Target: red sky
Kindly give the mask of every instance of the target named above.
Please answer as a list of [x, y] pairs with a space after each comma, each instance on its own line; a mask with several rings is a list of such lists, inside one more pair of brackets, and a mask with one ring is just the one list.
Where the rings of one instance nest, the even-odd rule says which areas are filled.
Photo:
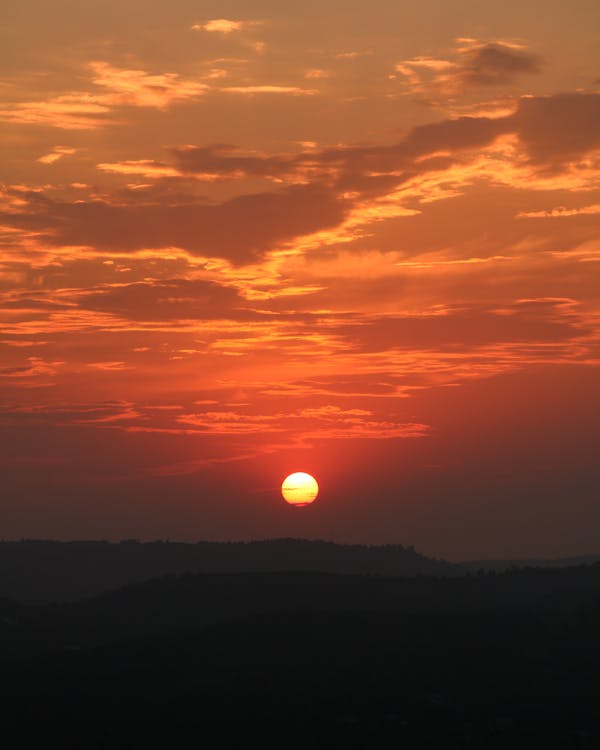
[[[453, 558], [574, 554], [600, 551], [599, 467], [600, 363], [599, 195], [600, 153], [600, 9], [596, 1], [439, 1], [194, 2], [9, 0], [0, 11], [0, 537], [226, 539], [307, 536], [354, 542], [412, 544], [425, 553]], [[314, 508], [286, 508], [278, 492], [284, 475], [299, 470], [315, 474], [322, 488]]]

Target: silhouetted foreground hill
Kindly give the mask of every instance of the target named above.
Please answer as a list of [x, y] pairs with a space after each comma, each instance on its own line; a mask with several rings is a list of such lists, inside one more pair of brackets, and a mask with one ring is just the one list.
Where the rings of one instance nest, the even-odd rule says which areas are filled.
[[32, 606], [0, 601], [0, 699], [4, 740], [25, 748], [32, 740], [71, 748], [180, 747], [190, 744], [222, 748], [252, 746], [377, 748], [381, 747], [592, 748], [600, 743], [600, 712], [596, 711], [600, 668], [600, 564], [566, 569], [524, 569], [505, 573], [445, 578], [434, 577], [390, 578], [309, 573], [272, 573], [173, 575], [78, 602]]
[[74, 542], [36, 541], [0, 542], [0, 596], [24, 602], [42, 602], [74, 600], [170, 573], [195, 572], [313, 571], [350, 574], [377, 574], [387, 576], [441, 575], [459, 575], [464, 572], [459, 566], [422, 556], [413, 549], [397, 545], [380, 546], [338, 545], [330, 542], [289, 539], [225, 543], [199, 542], [195, 544], [164, 542], [139, 543], [135, 541], [116, 543], [88, 541]]

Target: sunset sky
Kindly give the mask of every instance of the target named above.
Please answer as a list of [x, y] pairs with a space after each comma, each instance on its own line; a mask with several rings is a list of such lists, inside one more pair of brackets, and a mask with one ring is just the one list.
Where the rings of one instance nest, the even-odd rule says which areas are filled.
[[[203, 1], [108, 0], [6, 0], [0, 14], [0, 538], [250, 539], [301, 535], [350, 542], [411, 544], [425, 554], [451, 558], [566, 555], [600, 551], [600, 6], [596, 0], [405, 0]], [[322, 490], [313, 508], [288, 508], [278, 492], [282, 479], [294, 470], [314, 473]]]

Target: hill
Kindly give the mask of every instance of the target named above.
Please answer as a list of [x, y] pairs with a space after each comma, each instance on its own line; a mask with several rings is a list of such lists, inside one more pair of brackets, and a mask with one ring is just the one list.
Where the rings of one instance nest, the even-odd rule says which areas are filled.
[[480, 570], [501, 572], [516, 568], [554, 568], [575, 567], [585, 565], [590, 565], [600, 562], [600, 555], [581, 555], [583, 556], [552, 558], [534, 558], [512, 559], [491, 559], [460, 561], [460, 566], [468, 571], [475, 572]]
[[334, 613], [413, 616], [422, 614], [473, 613], [524, 610], [559, 613], [587, 605], [600, 597], [600, 564], [566, 569], [523, 569], [504, 573], [446, 578], [429, 576], [395, 577], [298, 572], [172, 574], [72, 602], [26, 605], [9, 600], [0, 601], [0, 656], [41, 653], [50, 650], [77, 650], [124, 639], [153, 636], [176, 629], [200, 627], [249, 617], [286, 613]]
[[220, 573], [172, 575], [76, 602], [30, 606], [7, 601], [0, 602], [0, 657], [4, 739], [22, 747], [32, 741], [64, 747], [108, 748], [178, 746], [191, 737], [211, 746], [236, 748], [260, 740], [261, 746], [366, 748], [389, 746], [592, 748], [600, 741], [596, 685], [600, 662], [600, 564], [562, 569], [530, 569], [457, 577], [389, 577], [307, 573]]
[[334, 544], [330, 542], [292, 539], [223, 543], [213, 542], [200, 542], [193, 544], [157, 541], [142, 543], [132, 540], [115, 543], [100, 541], [79, 541], [75, 542], [39, 541], [0, 542], [0, 596], [28, 603], [75, 600], [171, 573], [196, 572], [225, 572], [312, 571], [346, 574], [373, 574], [387, 576], [442, 575], [447, 576], [460, 575], [464, 572], [459, 565], [422, 556], [412, 548], [399, 545], [375, 546]]

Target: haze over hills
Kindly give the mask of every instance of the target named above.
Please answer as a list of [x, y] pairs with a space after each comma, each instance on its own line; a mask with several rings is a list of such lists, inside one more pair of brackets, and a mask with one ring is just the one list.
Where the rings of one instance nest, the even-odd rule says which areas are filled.
[[553, 558], [532, 558], [510, 559], [487, 559], [462, 561], [458, 564], [468, 571], [475, 572], [480, 570], [501, 572], [513, 568], [523, 568], [527, 567], [542, 568], [555, 568], [574, 567], [584, 565], [590, 565], [600, 562], [600, 555], [595, 554]]
[[187, 543], [162, 541], [146, 542], [127, 540], [116, 543], [101, 541], [79, 541], [65, 542], [42, 540], [0, 541], [0, 596], [25, 603], [38, 603], [75, 600], [170, 574], [193, 573], [249, 573], [299, 571], [351, 575], [456, 577], [482, 570], [499, 572], [517, 567], [567, 567], [600, 562], [600, 554], [571, 558], [506, 560], [479, 560], [454, 563], [421, 555], [412, 548], [400, 545], [348, 545], [318, 540], [294, 539], [275, 539], [249, 542], [209, 542]]
[[181, 543], [160, 541], [143, 543], [133, 540], [111, 543], [103, 541], [78, 541], [74, 542], [38, 541], [0, 542], [0, 596], [28, 603], [72, 600], [173, 573], [194, 572], [214, 573], [308, 571], [342, 574], [367, 574], [387, 576], [457, 576], [465, 573], [459, 565], [423, 556], [410, 547], [399, 545], [373, 546], [336, 544], [331, 542], [296, 539], [277, 539], [261, 541], [220, 543], [216, 542]]

